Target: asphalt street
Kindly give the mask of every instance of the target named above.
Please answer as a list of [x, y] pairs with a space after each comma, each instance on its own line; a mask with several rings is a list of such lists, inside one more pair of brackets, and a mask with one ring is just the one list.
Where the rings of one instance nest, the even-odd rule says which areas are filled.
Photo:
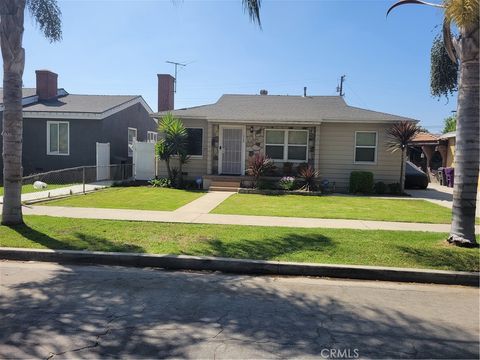
[[63, 266], [47, 263], [0, 262], [0, 358], [59, 358], [179, 358], [212, 359], [293, 358], [479, 358], [479, 290], [467, 287], [301, 278], [240, 276], [211, 273], [177, 272], [147, 269], [89, 266]]

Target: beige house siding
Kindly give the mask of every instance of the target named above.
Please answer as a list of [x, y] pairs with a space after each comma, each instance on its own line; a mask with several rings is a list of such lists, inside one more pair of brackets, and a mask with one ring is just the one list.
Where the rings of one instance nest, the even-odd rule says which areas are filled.
[[[319, 139], [318, 169], [322, 179], [328, 179], [330, 183], [335, 182], [336, 189], [339, 191], [348, 191], [350, 172], [356, 170], [365, 171], [369, 171], [373, 173], [375, 182], [382, 181], [388, 184], [390, 183], [399, 182], [401, 157], [400, 152], [392, 153], [386, 148], [386, 130], [391, 125], [385, 124], [365, 124], [343, 123], [324, 123], [320, 125]], [[376, 164], [354, 164], [355, 131], [376, 131], [378, 135], [377, 154], [377, 159]]]
[[[183, 124], [187, 128], [203, 128], [203, 136], [202, 157], [191, 157], [187, 164], [184, 165], [183, 171], [188, 178], [193, 178], [199, 176], [205, 175], [207, 172], [208, 146], [208, 140], [209, 138], [207, 121], [200, 119], [182, 119]], [[167, 173], [166, 166], [164, 161], [159, 160], [158, 163], [157, 173], [159, 177], [166, 177]], [[172, 159], [171, 163], [171, 167], [178, 167], [178, 163], [176, 159]]]

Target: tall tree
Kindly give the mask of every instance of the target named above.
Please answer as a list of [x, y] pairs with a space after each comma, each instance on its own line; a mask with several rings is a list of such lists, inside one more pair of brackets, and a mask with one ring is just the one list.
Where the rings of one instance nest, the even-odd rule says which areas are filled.
[[404, 193], [405, 185], [405, 163], [407, 148], [409, 144], [421, 130], [414, 122], [403, 121], [393, 125], [390, 129], [387, 130], [387, 134], [389, 138], [387, 144], [390, 151], [394, 152], [401, 151], [401, 162], [400, 177], [399, 181], [401, 193], [402, 195]]
[[442, 131], [443, 134], [450, 132], [452, 132], [456, 130], [456, 116], [452, 115], [444, 119], [444, 127]]
[[[460, 64], [460, 72], [458, 80], [457, 119], [455, 161], [455, 171], [451, 233], [447, 241], [454, 244], [464, 246], [476, 246], [475, 229], [475, 218], [480, 156], [479, 81], [479, 0], [445, 0], [441, 3], [430, 3], [418, 0], [402, 0], [391, 6], [387, 13], [399, 5], [410, 4], [416, 4], [427, 5], [443, 9], [444, 13], [443, 36], [444, 47], [452, 62]], [[451, 26], [452, 21], [458, 30], [458, 35], [452, 35]]]
[[61, 39], [61, 28], [60, 11], [55, 0], [0, 0], [0, 41], [3, 60], [3, 107], [3, 161], [4, 165], [3, 174], [4, 191], [2, 217], [2, 224], [7, 225], [19, 224], [23, 222], [21, 203], [22, 159], [22, 138], [23, 126], [22, 103], [22, 79], [25, 62], [25, 51], [22, 46], [24, 15], [26, 7], [47, 39], [51, 41], [57, 41]]
[[[3, 173], [4, 195], [3, 200], [2, 225], [13, 225], [23, 223], [21, 203], [21, 182], [23, 173], [22, 164], [22, 139], [23, 125], [22, 102], [22, 80], [25, 63], [25, 51], [22, 46], [24, 17], [26, 7], [46, 38], [52, 42], [61, 40], [62, 36], [61, 25], [61, 13], [56, 0], [0, 0], [0, 43], [3, 60], [3, 68], [4, 74], [3, 81], [4, 103], [3, 118], [3, 150], [2, 154], [4, 166]], [[250, 19], [261, 28], [260, 15], [261, 0], [242, 0], [244, 9], [249, 15]]]

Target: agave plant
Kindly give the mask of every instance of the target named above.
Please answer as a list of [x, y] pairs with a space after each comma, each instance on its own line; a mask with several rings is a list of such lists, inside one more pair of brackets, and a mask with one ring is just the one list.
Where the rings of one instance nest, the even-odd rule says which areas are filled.
[[317, 187], [316, 181], [319, 176], [319, 172], [314, 169], [311, 165], [306, 166], [302, 167], [299, 170], [298, 176], [303, 183], [304, 184], [301, 190], [310, 191], [314, 191], [318, 188]]
[[400, 190], [403, 195], [404, 189], [404, 183], [405, 161], [406, 153], [408, 145], [415, 137], [420, 131], [420, 128], [413, 122], [407, 121], [403, 121], [393, 125], [392, 127], [387, 130], [387, 134], [389, 138], [387, 142], [387, 146], [390, 151], [394, 152], [401, 151], [401, 166], [399, 184], [400, 182]]
[[[480, 13], [478, 0], [444, 0], [440, 3], [433, 3], [417, 0], [402, 0], [393, 4], [387, 12], [387, 16], [395, 7], [406, 4], [417, 4], [431, 6], [442, 9], [444, 13], [443, 32], [443, 38], [445, 49], [452, 62], [459, 63], [460, 71], [458, 79], [457, 120], [455, 163], [455, 173], [452, 216], [452, 225], [448, 241], [456, 245], [476, 246], [475, 229], [475, 219], [480, 157], [480, 138], [479, 103], [480, 92], [479, 79], [479, 23]], [[456, 27], [457, 35], [452, 35], [451, 28], [452, 21]], [[451, 80], [450, 86], [456, 80], [456, 76]]]
[[256, 155], [250, 157], [247, 170], [247, 174], [253, 177], [253, 185], [256, 189], [258, 186], [259, 180], [261, 176], [263, 176], [266, 172], [274, 168], [273, 161], [268, 156], [258, 153], [254, 154]]

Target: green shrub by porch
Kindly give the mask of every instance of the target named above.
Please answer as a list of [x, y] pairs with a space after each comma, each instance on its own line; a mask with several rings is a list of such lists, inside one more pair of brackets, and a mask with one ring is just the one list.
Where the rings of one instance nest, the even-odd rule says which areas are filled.
[[374, 184], [373, 173], [364, 171], [352, 171], [350, 175], [350, 180], [349, 189], [350, 193], [363, 193], [368, 194], [372, 193]]

